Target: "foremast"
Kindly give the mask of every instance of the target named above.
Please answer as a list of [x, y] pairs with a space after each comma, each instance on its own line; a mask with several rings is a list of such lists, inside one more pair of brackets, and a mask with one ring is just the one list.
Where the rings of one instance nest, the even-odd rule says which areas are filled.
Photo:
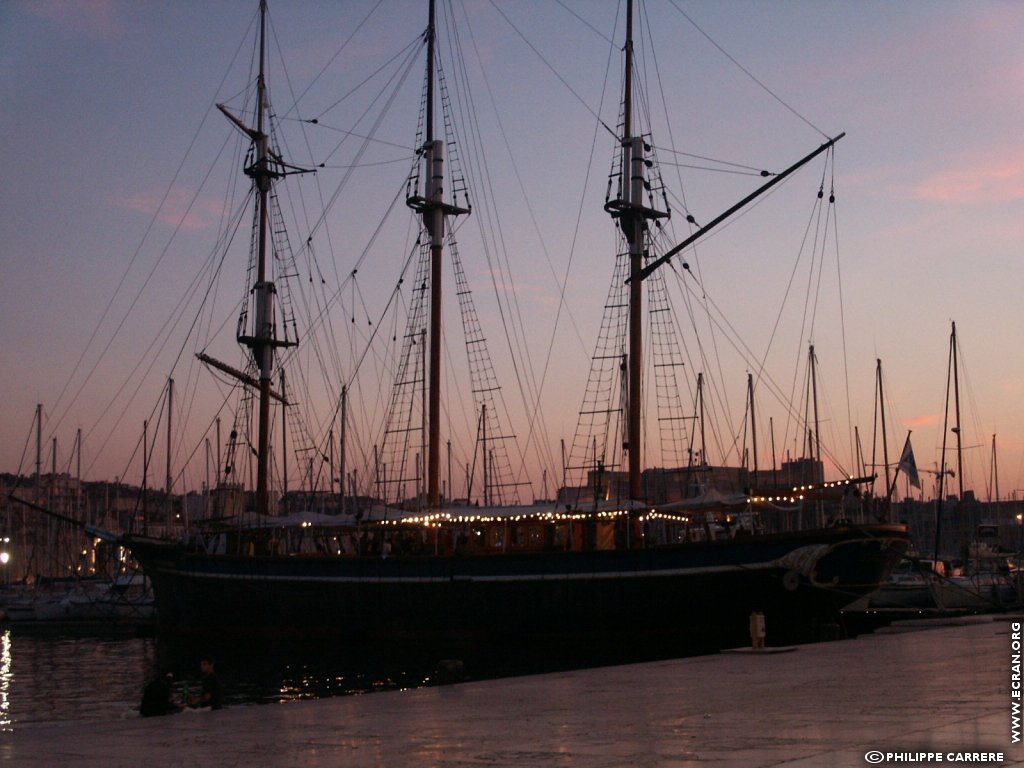
[[642, 483], [642, 358], [643, 342], [642, 327], [643, 285], [641, 277], [644, 257], [648, 254], [648, 221], [668, 217], [668, 213], [644, 206], [645, 172], [649, 164], [645, 154], [651, 149], [641, 136], [634, 135], [632, 101], [633, 79], [633, 1], [627, 0], [626, 39], [624, 50], [623, 122], [621, 142], [622, 159], [619, 197], [606, 203], [605, 210], [618, 221], [629, 248], [628, 341], [627, 363], [626, 446], [628, 457], [629, 498], [636, 500], [644, 498]]
[[274, 282], [268, 278], [267, 265], [270, 197], [273, 184], [290, 170], [297, 172], [304, 171], [287, 165], [270, 148], [270, 139], [265, 126], [268, 104], [265, 74], [266, 62], [266, 31], [267, 1], [260, 0], [259, 70], [257, 80], [256, 128], [250, 128], [222, 104], [216, 105], [224, 115], [252, 140], [252, 161], [243, 172], [252, 179], [257, 208], [256, 275], [252, 290], [253, 321], [248, 334], [243, 322], [239, 324], [237, 341], [249, 349], [258, 372], [258, 423], [256, 513], [263, 515], [269, 514], [269, 456], [271, 399], [277, 395], [271, 391], [275, 348], [295, 346], [297, 342], [277, 338], [275, 299], [277, 291]]
[[430, 0], [428, 26], [425, 34], [427, 46], [427, 69], [425, 131], [424, 143], [421, 148], [426, 179], [424, 196], [412, 196], [407, 199], [407, 205], [421, 215], [423, 224], [428, 234], [431, 255], [430, 277], [429, 360], [428, 366], [427, 421], [428, 436], [426, 449], [427, 501], [429, 510], [438, 510], [440, 506], [440, 451], [442, 335], [442, 270], [445, 230], [445, 217], [470, 213], [469, 209], [446, 203], [444, 197], [444, 140], [434, 138], [434, 82], [436, 49], [435, 0]]

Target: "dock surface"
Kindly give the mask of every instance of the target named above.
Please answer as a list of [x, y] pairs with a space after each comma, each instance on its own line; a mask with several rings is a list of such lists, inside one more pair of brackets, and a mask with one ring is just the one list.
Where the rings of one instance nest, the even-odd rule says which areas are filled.
[[969, 623], [873, 634], [850, 640], [802, 646], [789, 653], [736, 653], [282, 704], [251, 705], [147, 719], [15, 725], [13, 731], [0, 734], [0, 762], [20, 766], [184, 766], [438, 766], [444, 768], [511, 766], [610, 766], [788, 766], [933, 765], [937, 759], [910, 759], [937, 752], [943, 765], [1024, 765], [1024, 745], [1011, 743], [1011, 699], [1014, 620], [983, 618]]

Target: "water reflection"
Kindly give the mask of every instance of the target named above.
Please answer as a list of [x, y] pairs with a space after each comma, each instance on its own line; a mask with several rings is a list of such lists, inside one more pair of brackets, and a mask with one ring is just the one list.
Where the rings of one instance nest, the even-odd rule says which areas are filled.
[[70, 636], [52, 632], [42, 633], [8, 628], [0, 633], [0, 732], [13, 730], [27, 723], [136, 718], [145, 684], [160, 672], [169, 671], [175, 676], [174, 692], [177, 697], [200, 684], [199, 658], [210, 654], [215, 660], [228, 705], [256, 704], [311, 699], [389, 689], [415, 687], [433, 683], [431, 662], [417, 655], [393, 655], [364, 650], [354, 651], [325, 644], [283, 643], [263, 646], [244, 642], [187, 642], [148, 638]]
[[168, 640], [161, 639], [157, 645], [157, 661], [160, 668], [172, 671], [178, 681], [176, 688], [182, 688], [184, 679], [196, 675], [200, 657], [212, 655], [224, 687], [226, 704], [283, 702], [428, 685], [435, 681], [436, 656], [402, 649], [395, 651], [378, 648], [342, 646], [331, 643], [297, 642], [256, 643]]
[[10, 712], [10, 692], [12, 681], [11, 663], [12, 659], [11, 646], [11, 631], [6, 629], [0, 637], [0, 732], [12, 730]]
[[281, 702], [408, 688], [656, 658], [672, 654], [651, 654], [597, 653], [592, 647], [543, 645], [532, 649], [521, 642], [472, 648], [430, 647], [417, 644], [354, 647], [325, 642], [255, 642], [251, 638], [192, 641], [164, 639], [33, 634], [16, 627], [0, 633], [0, 731], [10, 731], [26, 723], [48, 721], [114, 720], [137, 717], [144, 685], [160, 672], [173, 672], [175, 694], [182, 696], [186, 687], [200, 684], [199, 660], [206, 655], [214, 658], [227, 706]]
[[10, 730], [25, 722], [115, 719], [136, 716], [142, 686], [153, 663], [155, 648], [153, 639], [80, 637], [52, 635], [35, 636], [10, 629], [4, 632], [0, 670], [0, 686], [5, 687], [3, 727]]

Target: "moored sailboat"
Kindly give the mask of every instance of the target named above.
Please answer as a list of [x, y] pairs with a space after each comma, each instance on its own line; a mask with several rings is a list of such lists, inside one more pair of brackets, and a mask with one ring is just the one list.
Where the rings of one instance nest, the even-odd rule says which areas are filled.
[[[277, 288], [266, 272], [270, 245], [270, 189], [279, 178], [295, 170], [269, 142], [264, 72], [258, 75], [255, 126], [220, 108], [252, 142], [251, 162], [245, 167], [256, 196], [255, 267], [250, 288], [252, 314], [237, 335], [258, 374], [244, 383], [258, 394], [258, 422], [255, 524], [210, 526], [182, 541], [130, 533], [117, 538], [141, 564], [153, 587], [160, 626], [167, 631], [329, 634], [352, 640], [604, 639], [616, 643], [711, 648], [743, 642], [752, 611], [766, 614], [771, 641], [814, 640], [845, 604], [875, 589], [906, 549], [907, 535], [904, 525], [838, 523], [821, 527], [768, 526], [756, 521], [751, 493], [735, 493], [727, 500], [709, 493], [656, 505], [646, 498], [641, 451], [642, 338], [640, 324], [643, 281], [693, 237], [655, 261], [646, 259], [650, 224], [666, 215], [645, 202], [646, 141], [631, 126], [632, 8], [628, 14], [619, 194], [606, 205], [629, 244], [629, 333], [626, 432], [627, 490], [623, 501], [600, 498], [523, 508], [488, 509], [443, 507], [440, 477], [441, 370], [440, 272], [447, 220], [470, 211], [446, 197], [445, 144], [433, 132], [434, 3], [427, 31], [426, 127], [421, 152], [426, 191], [408, 196], [409, 205], [421, 215], [429, 253], [430, 328], [421, 338], [424, 394], [424, 508], [411, 514], [377, 502], [357, 517], [291, 522], [275, 514], [269, 491], [271, 399], [287, 400], [286, 391], [272, 391], [277, 351], [296, 342], [277, 334]], [[817, 477], [790, 491], [808, 499], [833, 495], [837, 486]], [[769, 187], [835, 143], [831, 140], [764, 186]], [[260, 62], [267, 43], [260, 37]]]

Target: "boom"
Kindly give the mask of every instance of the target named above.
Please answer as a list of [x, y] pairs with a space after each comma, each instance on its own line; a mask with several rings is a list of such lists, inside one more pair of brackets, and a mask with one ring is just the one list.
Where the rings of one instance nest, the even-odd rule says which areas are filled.
[[[812, 152], [734, 205], [707, 224], [699, 229], [679, 244], [671, 249], [662, 256], [641, 269], [638, 276], [642, 281], [678, 253], [701, 237], [706, 233], [739, 210], [823, 152], [833, 146], [837, 141], [845, 136], [844, 132], [823, 144]], [[626, 280], [627, 284], [633, 279], [632, 275]]]

